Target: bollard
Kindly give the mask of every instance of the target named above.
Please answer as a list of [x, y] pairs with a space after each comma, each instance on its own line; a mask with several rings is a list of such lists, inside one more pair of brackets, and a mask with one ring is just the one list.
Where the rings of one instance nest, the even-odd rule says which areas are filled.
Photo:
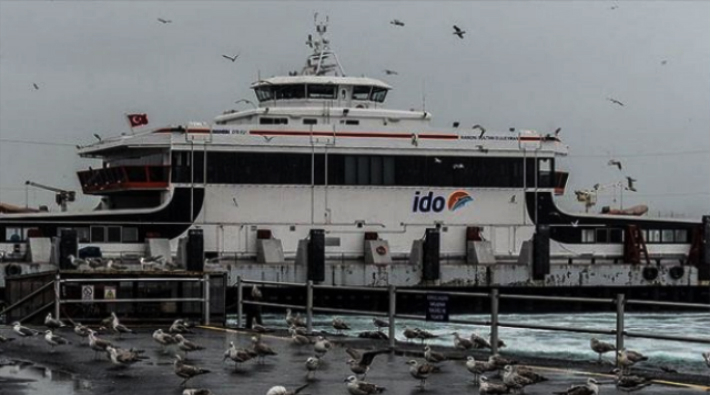
[[394, 350], [396, 342], [395, 335], [396, 330], [395, 326], [396, 304], [396, 289], [394, 285], [390, 284], [388, 286], [388, 297], [389, 305], [388, 309], [389, 327], [389, 346], [391, 350]]
[[[616, 299], [616, 349], [620, 350], [624, 348], [624, 318], [625, 294], [617, 294]], [[616, 359], [618, 367], [618, 353]]]
[[499, 292], [498, 288], [492, 288], [490, 293], [491, 303], [491, 324], [490, 337], [491, 351], [493, 355], [498, 355], [498, 323], [499, 301]]
[[242, 304], [243, 300], [243, 295], [242, 288], [243, 286], [241, 276], [238, 276], [237, 279], [237, 327], [239, 328], [243, 328], [242, 324], [243, 306]]
[[55, 300], [55, 318], [56, 320], [60, 320], [60, 311], [61, 297], [60, 293], [61, 289], [60, 275], [57, 271], [55, 278], [54, 284]]
[[306, 303], [307, 303], [306, 307], [307, 323], [307, 333], [311, 334], [313, 326], [313, 281], [308, 279], [307, 284], [307, 299]]
[[203, 299], [204, 307], [203, 305], [204, 319], [204, 325], [210, 325], [210, 281], [209, 274], [205, 273], [203, 276]]

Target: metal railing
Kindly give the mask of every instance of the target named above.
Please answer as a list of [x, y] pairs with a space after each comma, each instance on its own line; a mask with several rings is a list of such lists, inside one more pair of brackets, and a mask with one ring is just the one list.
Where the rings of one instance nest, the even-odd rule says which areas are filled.
[[[243, 305], [250, 305], [281, 308], [306, 309], [307, 331], [312, 332], [313, 312], [322, 312], [387, 317], [389, 322], [389, 347], [394, 349], [396, 344], [395, 333], [395, 318], [419, 320], [426, 320], [424, 315], [396, 314], [396, 298], [398, 294], [426, 295], [431, 294], [490, 299], [490, 320], [484, 321], [457, 319], [449, 319], [448, 322], [452, 323], [490, 327], [490, 340], [492, 354], [498, 354], [498, 328], [513, 328], [594, 334], [615, 335], [615, 344], [617, 349], [624, 349], [624, 337], [664, 340], [710, 344], [710, 338], [686, 336], [659, 335], [653, 333], [629, 332], [625, 330], [625, 305], [637, 305], [667, 307], [675, 307], [710, 311], [710, 304], [684, 303], [638, 300], [627, 300], [624, 294], [618, 294], [613, 298], [558, 297], [511, 294], [500, 294], [498, 288], [493, 288], [488, 292], [453, 292], [434, 290], [399, 289], [390, 284], [387, 288], [317, 285], [310, 281], [304, 283], [294, 283], [248, 280], [237, 277], [237, 326], [242, 328]], [[614, 329], [576, 328], [550, 325], [526, 324], [511, 322], [500, 322], [499, 317], [499, 303], [501, 299], [599, 304], [608, 304], [615, 306], [616, 322]], [[388, 312], [370, 311], [313, 306], [313, 291], [318, 289], [343, 290], [370, 292], [386, 292], [388, 296]], [[251, 284], [283, 287], [306, 288], [306, 305], [285, 304], [243, 300], [243, 284]]]

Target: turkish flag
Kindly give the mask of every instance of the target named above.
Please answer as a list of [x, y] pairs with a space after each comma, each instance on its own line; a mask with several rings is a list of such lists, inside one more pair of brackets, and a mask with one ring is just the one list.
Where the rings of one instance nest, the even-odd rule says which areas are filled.
[[148, 124], [148, 121], [147, 114], [127, 114], [130, 125], [132, 128], [135, 127]]

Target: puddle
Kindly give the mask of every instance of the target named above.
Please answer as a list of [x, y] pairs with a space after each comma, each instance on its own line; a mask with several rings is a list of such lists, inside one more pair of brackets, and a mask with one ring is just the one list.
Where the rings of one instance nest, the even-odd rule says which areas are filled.
[[76, 395], [80, 390], [91, 389], [90, 381], [75, 379], [72, 374], [58, 370], [54, 370], [23, 361], [17, 361], [3, 360], [0, 366], [0, 394], [3, 395], [25, 395], [42, 394], [65, 395]]

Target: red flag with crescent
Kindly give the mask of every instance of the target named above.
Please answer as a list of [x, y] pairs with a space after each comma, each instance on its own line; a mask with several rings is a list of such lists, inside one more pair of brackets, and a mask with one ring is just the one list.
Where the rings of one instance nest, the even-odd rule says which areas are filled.
[[147, 114], [127, 114], [130, 125], [132, 128], [135, 127], [148, 124], [148, 121]]

